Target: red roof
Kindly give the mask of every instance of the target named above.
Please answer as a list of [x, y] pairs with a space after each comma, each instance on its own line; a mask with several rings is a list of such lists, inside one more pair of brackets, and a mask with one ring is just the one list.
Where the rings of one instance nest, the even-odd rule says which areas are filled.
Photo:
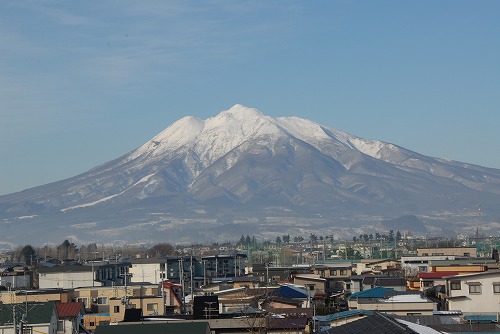
[[70, 302], [66, 303], [57, 303], [56, 305], [59, 318], [72, 318], [79, 317], [81, 313], [84, 313], [84, 304], [81, 302]]
[[444, 277], [450, 276], [454, 276], [460, 274], [457, 272], [419, 272], [418, 275], [420, 279], [440, 279]]

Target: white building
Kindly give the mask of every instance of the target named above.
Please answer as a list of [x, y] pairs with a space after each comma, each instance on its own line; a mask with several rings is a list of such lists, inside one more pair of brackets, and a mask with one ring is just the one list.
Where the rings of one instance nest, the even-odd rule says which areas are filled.
[[401, 266], [404, 271], [409, 275], [415, 274], [419, 272], [429, 272], [429, 262], [435, 260], [455, 260], [455, 256], [451, 255], [448, 256], [444, 255], [438, 255], [434, 256], [401, 256]]
[[165, 272], [165, 266], [167, 259], [165, 258], [146, 258], [144, 259], [133, 259], [131, 262], [131, 266], [129, 270], [131, 277], [131, 282], [139, 283], [140, 282], [147, 282], [157, 284], [161, 282], [163, 277], [168, 278], [168, 273]]
[[487, 314], [496, 315], [500, 310], [500, 271], [496, 270], [484, 272], [459, 275], [446, 277], [446, 289], [448, 310], [460, 310], [465, 314]]
[[48, 267], [44, 267], [39, 270], [39, 289], [57, 288], [70, 289], [81, 287], [100, 286], [105, 286], [124, 285], [129, 282], [128, 271], [130, 263], [126, 262], [111, 263], [105, 262], [87, 264], [76, 264]]

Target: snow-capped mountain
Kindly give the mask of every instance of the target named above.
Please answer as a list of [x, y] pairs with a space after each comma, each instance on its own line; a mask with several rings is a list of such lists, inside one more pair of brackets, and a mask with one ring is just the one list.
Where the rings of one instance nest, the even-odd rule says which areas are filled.
[[500, 170], [424, 156], [395, 145], [373, 140], [367, 140], [297, 117], [269, 117], [254, 109], [237, 105], [206, 120], [188, 116], [177, 121], [146, 143], [128, 154], [72, 178], [0, 197], [0, 242], [21, 242], [29, 232], [31, 242], [40, 243], [68, 238], [81, 242], [121, 240], [141, 240], [181, 242], [216, 240], [235, 240], [242, 234], [258, 235], [270, 238], [284, 233], [294, 235], [317, 233], [345, 235], [365, 226], [376, 229], [381, 220], [407, 215], [416, 215], [426, 220], [432, 229], [454, 228], [465, 229], [478, 225], [477, 210], [482, 207], [481, 223], [490, 228], [500, 215]]

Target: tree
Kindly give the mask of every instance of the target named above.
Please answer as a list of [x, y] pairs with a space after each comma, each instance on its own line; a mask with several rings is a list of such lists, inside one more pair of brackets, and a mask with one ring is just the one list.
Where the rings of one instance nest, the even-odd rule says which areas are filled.
[[396, 240], [401, 240], [402, 236], [400, 231], [398, 229], [396, 235]]
[[282, 239], [284, 243], [288, 244], [289, 242], [290, 244], [290, 235], [283, 235]]
[[305, 239], [301, 236], [297, 236], [293, 238], [294, 242], [301, 242]]
[[395, 241], [394, 240], [394, 231], [392, 230], [390, 230], [389, 233], [388, 241], [391, 242]]
[[280, 236], [277, 236], [275, 241], [276, 243], [276, 244], [280, 245], [282, 242], [282, 240]]
[[57, 247], [58, 254], [59, 256], [59, 260], [74, 259], [77, 252], [77, 248], [75, 244], [68, 241], [69, 240], [64, 240], [63, 243], [58, 246]]
[[23, 247], [20, 252], [20, 260], [27, 264], [32, 264], [34, 259], [36, 258], [36, 254], [34, 249], [31, 245], [27, 245]]
[[158, 243], [160, 244], [155, 244], [155, 245], [148, 249], [148, 255], [152, 257], [163, 257], [168, 255], [172, 255], [176, 252], [174, 248], [171, 244], [167, 243]]

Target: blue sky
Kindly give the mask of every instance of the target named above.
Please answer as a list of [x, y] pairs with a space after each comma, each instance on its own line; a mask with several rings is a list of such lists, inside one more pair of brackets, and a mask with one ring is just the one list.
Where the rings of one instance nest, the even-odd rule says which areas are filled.
[[131, 151], [183, 116], [192, 115], [205, 119], [238, 103], [253, 107], [270, 116], [296, 116], [313, 120], [367, 139], [377, 139], [393, 143], [429, 156], [442, 157], [500, 169], [500, 19], [500, 1], [424, 1], [334, 1], [146, 1], [17, 1], [0, 2], [0, 194], [5, 194], [73, 176]]

